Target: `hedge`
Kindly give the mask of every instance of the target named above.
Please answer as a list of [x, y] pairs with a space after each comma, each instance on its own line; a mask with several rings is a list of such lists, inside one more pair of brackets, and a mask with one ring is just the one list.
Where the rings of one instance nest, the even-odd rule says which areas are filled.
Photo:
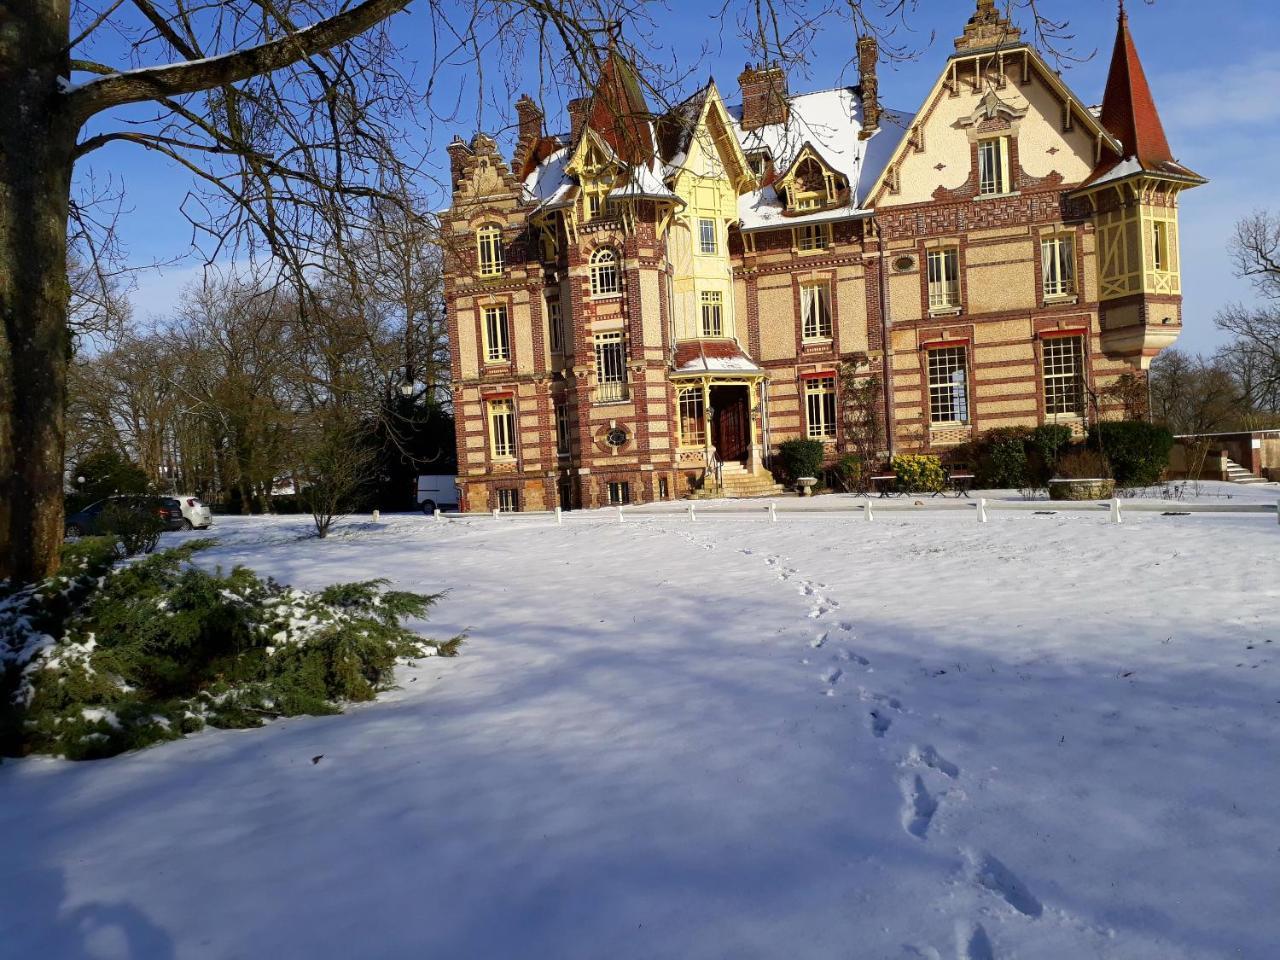
[[1142, 487], [1157, 483], [1166, 471], [1174, 437], [1167, 428], [1143, 421], [1102, 421], [1091, 426], [1089, 433], [1089, 446], [1103, 454], [1110, 464], [1117, 485], [1124, 487]]

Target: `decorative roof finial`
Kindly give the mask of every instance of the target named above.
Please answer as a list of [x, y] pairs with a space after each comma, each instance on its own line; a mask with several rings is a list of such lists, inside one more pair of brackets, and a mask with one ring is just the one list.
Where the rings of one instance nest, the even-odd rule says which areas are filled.
[[1118, 0], [1118, 20], [1122, 21], [1127, 20], [1127, 13], [1124, 0]]

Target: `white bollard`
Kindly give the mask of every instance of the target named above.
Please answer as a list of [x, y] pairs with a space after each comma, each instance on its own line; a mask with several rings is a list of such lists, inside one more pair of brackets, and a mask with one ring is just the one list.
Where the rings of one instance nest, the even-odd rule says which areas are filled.
[[771, 522], [777, 522], [776, 504], [773, 502], [769, 502], [768, 509], [769, 518]]
[[562, 510], [558, 505], [555, 509], [555, 516], [557, 525], [562, 525]]
[[1110, 522], [1120, 525], [1123, 521], [1121, 504], [1119, 498], [1113, 498], [1111, 502], [1110, 515]]
[[696, 521], [696, 517], [694, 503], [691, 501], [688, 505], [688, 519], [692, 522]]
[[498, 520], [500, 517], [500, 509], [494, 508], [492, 511], [492, 515], [495, 520]]
[[984, 523], [988, 522], [988, 518], [986, 508], [986, 498], [979, 498], [977, 502], [977, 521], [980, 523]]
[[372, 511], [372, 520], [375, 524], [380, 521], [380, 511], [376, 509]]
[[870, 498], [864, 498], [864, 516], [867, 521], [872, 521], [874, 518], [873, 510]]
[[619, 504], [616, 509], [618, 523], [623, 523], [623, 513], [622, 508]]
[[442, 521], [442, 515], [441, 511], [438, 507], [434, 509], [433, 514], [436, 521]]

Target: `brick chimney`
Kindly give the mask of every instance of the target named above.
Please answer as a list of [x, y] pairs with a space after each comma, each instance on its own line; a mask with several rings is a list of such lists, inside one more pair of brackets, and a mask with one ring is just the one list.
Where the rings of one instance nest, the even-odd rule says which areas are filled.
[[748, 63], [738, 78], [743, 101], [741, 126], [744, 131], [750, 131], [766, 125], [786, 123], [789, 112], [787, 79], [784, 71], [777, 65], [754, 67]]
[[860, 80], [858, 93], [862, 102], [863, 112], [862, 128], [859, 135], [859, 139], [867, 139], [879, 128], [881, 111], [878, 94], [877, 64], [878, 58], [878, 46], [876, 38], [868, 35], [859, 38], [857, 42], [857, 51]]
[[576, 143], [585, 124], [591, 101], [591, 97], [581, 97], [569, 101], [567, 107], [571, 124], [570, 141]]
[[523, 171], [526, 162], [543, 132], [543, 113], [532, 99], [525, 93], [515, 104], [518, 121], [518, 137], [512, 161], [512, 168], [518, 177]]
[[472, 155], [472, 151], [468, 146], [456, 133], [453, 139], [446, 148], [450, 159], [451, 183], [452, 189], [455, 196], [462, 178], [466, 162]]

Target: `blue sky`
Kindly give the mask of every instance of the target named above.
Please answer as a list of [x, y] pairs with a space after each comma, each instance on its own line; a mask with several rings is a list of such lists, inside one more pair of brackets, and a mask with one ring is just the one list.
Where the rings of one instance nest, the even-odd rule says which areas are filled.
[[[1183, 195], [1181, 218], [1185, 330], [1179, 346], [1209, 352], [1222, 341], [1211, 320], [1221, 303], [1253, 298], [1249, 285], [1233, 277], [1226, 246], [1236, 219], [1258, 208], [1280, 209], [1280, 15], [1271, 1], [1220, 0], [1210, 6], [1199, 0], [1129, 0], [1130, 24], [1176, 157], [1211, 180], [1211, 184]], [[168, 161], [127, 146], [106, 149], [94, 156], [95, 175], [120, 177], [129, 194], [121, 231], [129, 256], [138, 263], [189, 255], [192, 231], [177, 209], [191, 181]], [[651, 5], [659, 37], [654, 41], [699, 81], [712, 74], [727, 99], [737, 99], [737, 75], [747, 57], [740, 40], [731, 33], [720, 38], [713, 16], [720, 3], [673, 2], [670, 7]], [[881, 66], [882, 99], [891, 107], [914, 111], [933, 83], [973, 5], [967, 0], [928, 0], [911, 20], [912, 33], [898, 36], [921, 53], [910, 62]], [[1064, 79], [1086, 103], [1100, 101], [1115, 31], [1115, 0], [1041, 0], [1051, 15], [1070, 18], [1075, 50], [1096, 55], [1064, 69]], [[791, 90], [820, 89], [856, 79], [849, 66], [855, 38], [842, 20], [817, 33], [809, 75], [792, 77]], [[168, 314], [183, 286], [199, 275], [199, 265], [191, 258], [173, 267], [141, 273], [133, 299], [137, 317]], [[395, 31], [414, 57], [426, 32], [413, 7], [395, 23]], [[433, 133], [438, 159], [453, 130], [437, 127]], [[495, 115], [484, 120], [490, 129], [501, 126]]]

